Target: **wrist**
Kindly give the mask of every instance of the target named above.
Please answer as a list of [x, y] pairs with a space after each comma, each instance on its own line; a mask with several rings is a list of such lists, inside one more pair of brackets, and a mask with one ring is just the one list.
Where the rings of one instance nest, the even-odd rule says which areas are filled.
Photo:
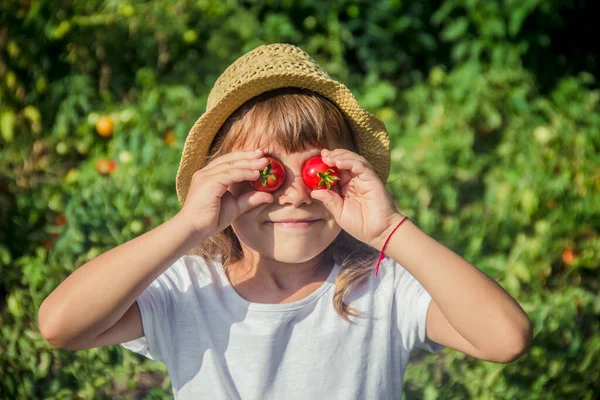
[[386, 247], [391, 237], [395, 232], [408, 218], [398, 213], [398, 214], [391, 218], [392, 222], [389, 227], [380, 237], [379, 243], [383, 243], [376, 246], [380, 251], [379, 257], [377, 263], [375, 267], [375, 275], [377, 277], [381, 261], [384, 259]]
[[180, 210], [173, 218], [185, 231], [189, 237], [193, 239], [196, 243], [203, 240], [210, 236], [207, 232], [203, 229], [198, 228], [193, 222], [191, 218], [184, 214]]
[[385, 251], [384, 250], [384, 246], [386, 242], [392, 233], [403, 220], [405, 216], [399, 213], [395, 213], [390, 219], [387, 229], [383, 232], [381, 234], [374, 242], [373, 247], [381, 252]]

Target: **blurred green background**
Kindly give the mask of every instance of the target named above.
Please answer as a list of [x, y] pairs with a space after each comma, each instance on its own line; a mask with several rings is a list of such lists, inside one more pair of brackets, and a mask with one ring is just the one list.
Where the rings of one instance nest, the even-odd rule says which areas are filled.
[[482, 362], [448, 349], [436, 356], [416, 352], [406, 374], [405, 394], [407, 399], [596, 399], [600, 394], [600, 237], [600, 90], [600, 54], [596, 2], [567, 0], [279, 1], [159, 1], [73, 0], [69, 1], [5, 0], [0, 5], [0, 399], [49, 399], [170, 398], [170, 381], [162, 364], [144, 359], [117, 346], [76, 352], [55, 350], [40, 337], [36, 313], [41, 302], [66, 276], [89, 260], [161, 224], [180, 210], [175, 191], [175, 176], [186, 134], [205, 108], [207, 94], [219, 74], [238, 57], [261, 44], [284, 42], [298, 45], [314, 57], [333, 77], [346, 84], [365, 107], [385, 122], [392, 137], [392, 170], [388, 186], [400, 209], [428, 233], [500, 282], [526, 309], [535, 326], [534, 344], [528, 354], [510, 365]]

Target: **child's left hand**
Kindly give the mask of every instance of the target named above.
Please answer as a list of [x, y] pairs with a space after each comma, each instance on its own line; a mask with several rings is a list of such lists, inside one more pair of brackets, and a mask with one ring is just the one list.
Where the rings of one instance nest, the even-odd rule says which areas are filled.
[[375, 248], [380, 250], [389, 232], [402, 217], [398, 212], [391, 196], [369, 162], [363, 157], [349, 150], [343, 149], [336, 149], [332, 151], [323, 148], [321, 155], [326, 165], [338, 167], [340, 174], [340, 195], [333, 190], [315, 190], [311, 191], [311, 197], [322, 202], [334, 217], [337, 224], [355, 238]]

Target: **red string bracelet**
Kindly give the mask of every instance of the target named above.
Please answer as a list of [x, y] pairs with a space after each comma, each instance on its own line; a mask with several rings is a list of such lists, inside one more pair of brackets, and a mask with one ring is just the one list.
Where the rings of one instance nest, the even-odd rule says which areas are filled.
[[381, 262], [385, 257], [384, 251], [392, 235], [398, 228], [398, 227], [409, 217], [405, 216], [404, 217], [400, 222], [389, 235], [386, 240], [380, 253], [379, 258], [377, 264], [375, 268], [375, 275], [378, 276], [379, 267]]

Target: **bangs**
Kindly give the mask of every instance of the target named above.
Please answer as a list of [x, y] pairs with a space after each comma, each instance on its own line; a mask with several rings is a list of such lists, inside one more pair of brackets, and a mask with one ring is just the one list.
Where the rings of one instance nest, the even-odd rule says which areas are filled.
[[235, 149], [249, 149], [262, 147], [266, 154], [277, 147], [289, 154], [307, 150], [314, 147], [330, 148], [341, 147], [356, 151], [356, 146], [351, 128], [347, 118], [335, 104], [321, 95], [305, 89], [293, 88], [283, 88], [264, 93], [248, 101], [233, 113], [216, 135], [209, 153], [209, 160]]

